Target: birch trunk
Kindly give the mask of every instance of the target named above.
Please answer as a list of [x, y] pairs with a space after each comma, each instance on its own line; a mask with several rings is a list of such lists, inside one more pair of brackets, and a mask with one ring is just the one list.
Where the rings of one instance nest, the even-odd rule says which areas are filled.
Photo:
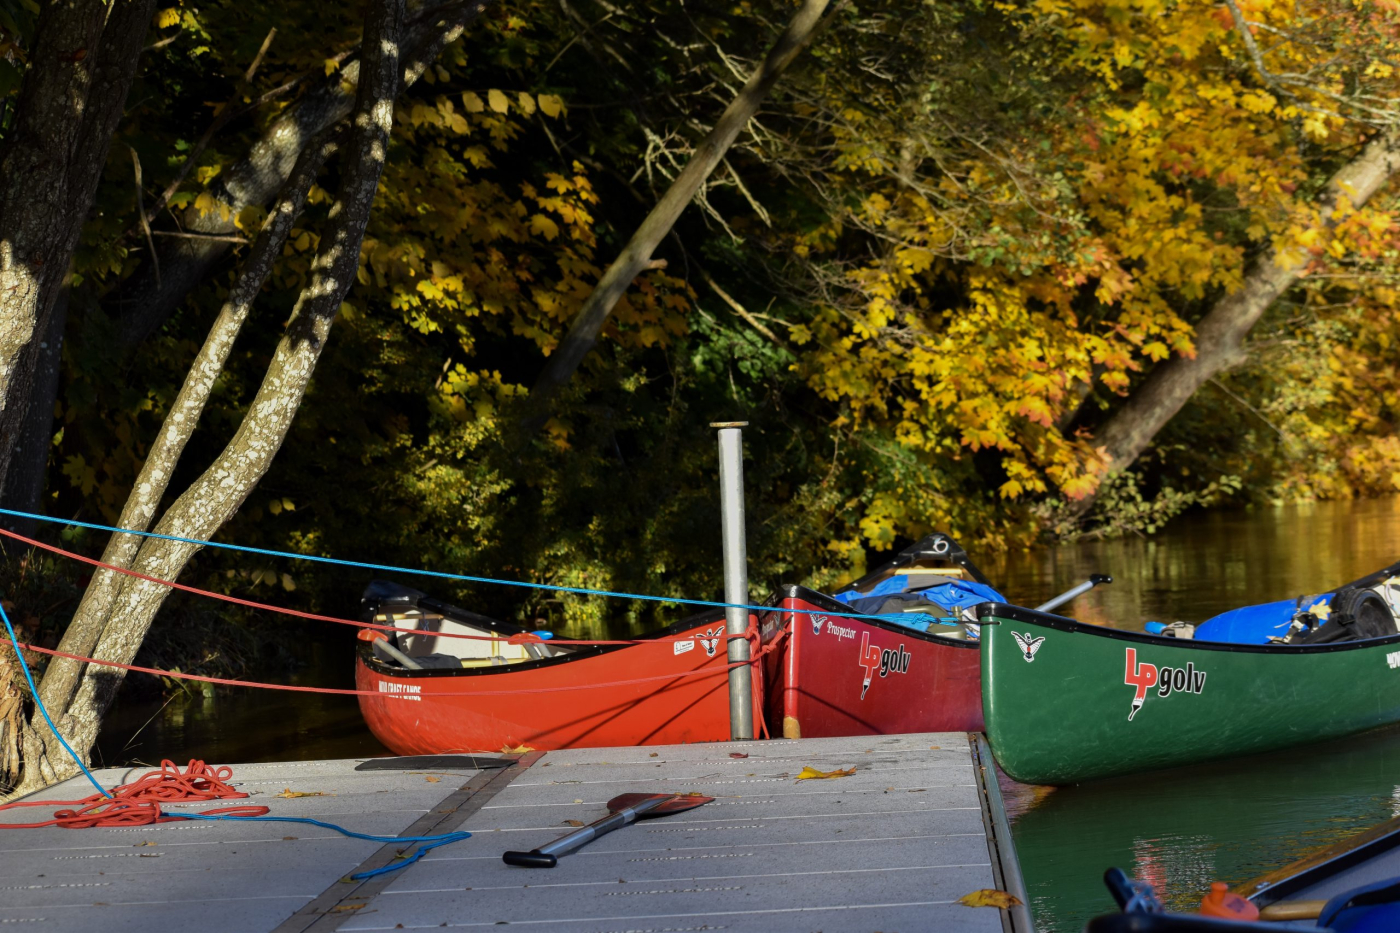
[[[388, 135], [400, 79], [399, 44], [404, 16], [404, 0], [372, 0], [365, 24], [359, 85], [347, 143], [348, 153], [340, 194], [330, 213], [312, 269], [311, 280], [303, 290], [253, 403], [233, 439], [209, 468], [179, 497], [156, 526], [156, 533], [193, 538], [210, 538], [237, 510], [273, 462], [304, 395], [340, 305], [358, 270], [360, 248], [387, 152]], [[168, 589], [133, 578], [122, 578], [107, 622], [98, 639], [94, 656], [123, 663], [132, 661]], [[95, 740], [103, 717], [124, 677], [121, 671], [92, 665], [85, 671], [59, 723], [74, 749], [86, 758]], [[46, 755], [47, 726], [31, 721], [19, 794], [76, 773], [76, 766], [62, 757], [62, 750]], [[141, 573], [174, 580], [198, 548], [177, 542], [149, 538], [140, 545], [132, 566]]]
[[[58, 0], [43, 7], [18, 104], [15, 123], [0, 149], [0, 489], [4, 489], [14, 446], [31, 406], [40, 335], [49, 331], [53, 309], [94, 197], [114, 131], [119, 121], [154, 8], [154, 0]], [[52, 406], [52, 397], [37, 404]]]
[[[239, 275], [152, 444], [116, 525], [142, 532], [148, 528], [167, 489], [169, 481], [256, 298], [266, 282], [322, 166], [340, 143], [333, 129], [305, 148], [282, 194], [260, 232]], [[93, 576], [58, 648], [70, 654], [90, 656], [105, 627], [124, 576], [111, 571], [98, 570]], [[83, 663], [55, 657], [50, 663], [40, 684], [40, 696], [51, 710], [64, 710], [76, 689], [84, 667]], [[128, 568], [144, 539], [136, 535], [114, 534], [103, 551], [102, 562]]]
[[[1244, 358], [1244, 338], [1274, 301], [1296, 282], [1305, 267], [1306, 256], [1295, 253], [1276, 253], [1271, 249], [1259, 258], [1240, 289], [1219, 300], [1196, 326], [1195, 358], [1177, 357], [1159, 364], [1126, 402], [1096, 433], [1095, 441], [1105, 456], [1105, 471], [1120, 471], [1131, 465], [1158, 433], [1202, 385], [1219, 372]], [[1355, 159], [1336, 173], [1319, 198], [1320, 225], [1329, 232], [1336, 224], [1335, 209], [1343, 194], [1355, 208], [1364, 205], [1400, 168], [1400, 131], [1392, 130], [1373, 138]], [[1096, 497], [1092, 495], [1075, 504], [1079, 515], [1090, 509]]]
[[550, 357], [532, 389], [523, 426], [526, 433], [532, 433], [547, 419], [549, 402], [556, 391], [570, 380], [595, 343], [611, 312], [636, 276], [648, 265], [655, 250], [754, 114], [779, 78], [811, 40], [829, 0], [805, 0], [789, 24], [771, 48], [763, 63], [751, 76], [652, 211], [646, 217], [575, 316], [568, 333]]

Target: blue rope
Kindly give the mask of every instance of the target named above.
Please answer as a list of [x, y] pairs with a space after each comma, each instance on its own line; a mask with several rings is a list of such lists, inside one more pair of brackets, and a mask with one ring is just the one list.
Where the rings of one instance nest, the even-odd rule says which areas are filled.
[[[735, 608], [760, 612], [773, 611], [776, 607], [668, 597], [474, 576], [309, 555], [174, 536], [47, 516], [15, 510], [0, 508], [0, 514], [22, 518], [115, 533], [136, 535], [143, 537], [268, 556], [330, 564], [363, 569], [434, 577], [453, 581], [491, 584], [578, 594], [716, 608]], [[797, 614], [877, 619], [903, 625], [912, 614], [906, 613], [869, 614], [812, 610], [784, 610]], [[945, 624], [958, 624], [958, 619], [928, 616], [930, 620]]]
[[465, 830], [430, 836], [384, 836], [361, 833], [349, 830], [335, 824], [307, 817], [263, 816], [244, 816], [224, 814], [188, 813], [177, 815], [184, 819], [218, 821], [290, 822], [308, 824], [333, 830], [349, 837], [387, 844], [398, 843], [428, 843], [419, 847], [412, 855], [380, 868], [350, 875], [351, 880], [362, 880], [398, 870], [414, 863], [427, 852], [437, 847], [470, 838], [472, 834]]
[[3, 607], [3, 602], [0, 602], [0, 619], [3, 623], [14, 649], [36, 705], [53, 734], [83, 772], [86, 777], [103, 796], [110, 798], [112, 796], [95, 778], [63, 737], [54, 723], [41, 699], [30, 669], [19, 646], [20, 644], [15, 631]]

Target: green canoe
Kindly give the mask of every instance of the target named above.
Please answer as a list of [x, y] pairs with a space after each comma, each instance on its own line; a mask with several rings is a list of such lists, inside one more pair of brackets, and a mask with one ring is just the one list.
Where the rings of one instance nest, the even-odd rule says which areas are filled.
[[979, 606], [983, 704], [987, 734], [997, 762], [1009, 776], [1024, 783], [1064, 785], [1096, 778], [1270, 750], [1336, 737], [1400, 721], [1400, 635], [1314, 645], [1261, 645], [1195, 641], [1106, 628], [1003, 604], [990, 603]]

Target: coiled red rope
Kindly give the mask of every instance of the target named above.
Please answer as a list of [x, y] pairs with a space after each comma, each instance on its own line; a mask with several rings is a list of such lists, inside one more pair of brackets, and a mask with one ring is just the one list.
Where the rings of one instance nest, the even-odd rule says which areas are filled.
[[[52, 819], [29, 823], [0, 823], [0, 829], [23, 829], [53, 826], [69, 829], [140, 826], [187, 819], [182, 815], [167, 815], [162, 810], [162, 804], [227, 799], [246, 799], [249, 795], [235, 789], [226, 782], [233, 775], [230, 768], [209, 766], [203, 761], [192, 759], [183, 771], [170, 760], [163, 760], [159, 769], [147, 773], [131, 783], [114, 788], [107, 797], [97, 793], [77, 801], [21, 801], [0, 805], [0, 812], [25, 807], [65, 807], [56, 811]], [[271, 812], [267, 806], [244, 805], [203, 810], [202, 815], [261, 816]]]

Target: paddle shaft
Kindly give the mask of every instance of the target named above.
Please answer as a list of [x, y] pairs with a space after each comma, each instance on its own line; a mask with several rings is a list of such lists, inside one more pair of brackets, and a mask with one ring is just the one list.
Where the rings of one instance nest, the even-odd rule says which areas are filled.
[[1094, 574], [1086, 581], [1036, 607], [1035, 610], [1041, 612], [1049, 612], [1101, 584], [1113, 583], [1112, 577], [1104, 574]]
[[569, 853], [608, 833], [634, 822], [639, 816], [671, 800], [671, 796], [659, 795], [618, 811], [530, 852], [510, 851], [503, 854], [504, 863], [524, 867], [555, 867], [558, 857]]

